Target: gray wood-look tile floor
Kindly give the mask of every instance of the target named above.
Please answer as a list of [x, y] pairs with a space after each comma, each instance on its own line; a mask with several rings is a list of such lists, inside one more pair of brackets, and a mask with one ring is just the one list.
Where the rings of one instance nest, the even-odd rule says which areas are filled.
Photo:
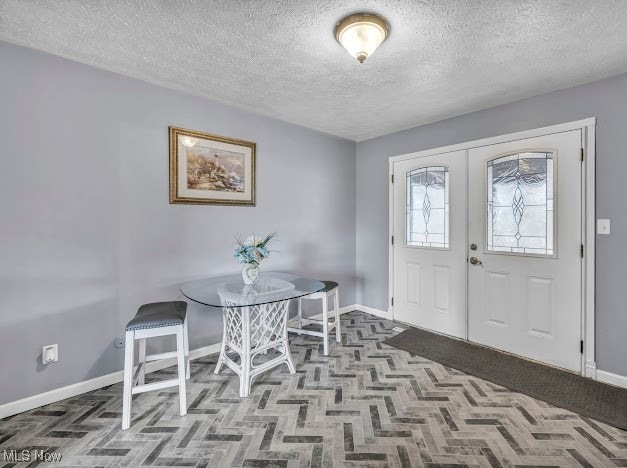
[[[291, 376], [284, 367], [273, 370], [254, 383], [251, 397], [239, 399], [237, 379], [230, 369], [214, 376], [215, 355], [192, 361], [192, 377], [188, 387], [189, 415], [180, 418], [176, 389], [135, 395], [131, 430], [121, 432], [122, 385], [118, 384], [31, 411], [0, 421], [0, 466], [101, 466], [105, 467], [168, 466], [212, 467], [352, 467], [360, 466], [433, 467], [627, 466], [627, 433], [383, 344], [383, 339], [394, 334], [392, 322], [355, 312], [343, 315], [342, 344], [332, 343], [330, 356], [323, 356], [319, 338], [291, 335], [291, 349], [298, 372]], [[4, 461], [4, 450], [41, 450], [62, 455], [60, 463]], [[149, 380], [172, 377], [173, 367], [149, 375]]]

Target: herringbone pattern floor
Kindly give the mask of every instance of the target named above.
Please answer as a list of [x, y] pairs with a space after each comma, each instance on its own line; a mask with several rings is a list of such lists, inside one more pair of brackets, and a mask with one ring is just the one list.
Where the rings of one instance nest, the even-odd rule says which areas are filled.
[[[212, 374], [217, 355], [193, 361], [189, 397], [189, 414], [182, 418], [177, 414], [177, 392], [153, 392], [134, 397], [132, 429], [120, 432], [122, 384], [118, 384], [0, 421], [0, 466], [3, 449], [41, 449], [62, 454], [61, 466], [313, 467], [387, 466], [392, 467], [434, 467], [627, 466], [627, 433], [401, 351], [380, 343], [393, 333], [392, 322], [355, 312], [343, 316], [342, 345], [332, 344], [330, 357], [323, 357], [319, 338], [292, 336], [291, 348], [297, 369], [296, 376], [279, 367], [255, 383], [250, 398], [238, 398], [238, 381], [228, 369], [218, 376]], [[36, 462], [16, 464], [8, 462], [3, 466], [36, 466]], [[150, 379], [162, 378], [172, 370], [151, 374]]]

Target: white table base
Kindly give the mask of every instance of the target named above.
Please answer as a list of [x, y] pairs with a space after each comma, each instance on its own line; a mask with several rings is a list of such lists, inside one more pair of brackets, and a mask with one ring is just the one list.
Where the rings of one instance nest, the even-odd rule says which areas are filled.
[[[286, 363], [291, 374], [296, 373], [289, 349], [287, 326], [287, 320], [290, 300], [284, 300], [267, 304], [239, 307], [235, 307], [226, 300], [223, 304], [223, 337], [220, 355], [214, 373], [218, 374], [223, 364], [240, 376], [240, 398], [250, 395], [252, 379], [261, 373], [280, 365]], [[261, 354], [266, 354], [269, 349], [276, 349], [281, 354], [277, 357], [255, 365], [255, 358]], [[240, 357], [238, 364], [228, 356], [226, 352], [236, 352]]]

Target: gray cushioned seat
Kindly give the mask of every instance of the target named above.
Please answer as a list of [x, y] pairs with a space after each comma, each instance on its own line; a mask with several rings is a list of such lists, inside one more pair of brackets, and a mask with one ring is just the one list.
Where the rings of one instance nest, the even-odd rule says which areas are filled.
[[127, 324], [126, 329], [128, 331], [170, 326], [183, 324], [186, 316], [187, 303], [183, 301], [173, 301], [171, 302], [162, 302], [146, 304], [142, 305], [133, 319]]
[[338, 287], [340, 285], [336, 282], [332, 281], [321, 281], [324, 283], [325, 287], [323, 291], [326, 292], [328, 292]]

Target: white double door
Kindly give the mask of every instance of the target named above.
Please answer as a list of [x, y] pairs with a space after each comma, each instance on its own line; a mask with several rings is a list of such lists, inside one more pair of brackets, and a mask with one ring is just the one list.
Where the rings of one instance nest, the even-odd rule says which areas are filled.
[[581, 277], [582, 221], [581, 130], [566, 132], [395, 162], [393, 168], [393, 228], [394, 232], [393, 259], [393, 307], [395, 319], [409, 324], [454, 336], [575, 371], [581, 371]]

